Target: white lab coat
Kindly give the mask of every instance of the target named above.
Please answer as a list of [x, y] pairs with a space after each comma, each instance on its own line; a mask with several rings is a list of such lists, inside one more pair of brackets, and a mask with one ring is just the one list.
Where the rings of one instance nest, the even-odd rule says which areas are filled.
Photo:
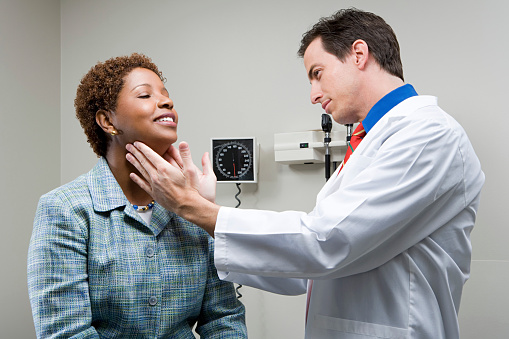
[[439, 108], [435, 97], [415, 96], [405, 100], [388, 112], [369, 132], [339, 174], [334, 173], [318, 195], [315, 209], [309, 214], [294, 211], [278, 212], [221, 208], [215, 230], [215, 263], [221, 278], [283, 294], [305, 294], [305, 279], [313, 279], [305, 338], [344, 338], [348, 339], [371, 338], [454, 339], [460, 337], [457, 316], [463, 286], [469, 275], [471, 256], [470, 233], [474, 224], [484, 177], [477, 157], [464, 131], [458, 123]]

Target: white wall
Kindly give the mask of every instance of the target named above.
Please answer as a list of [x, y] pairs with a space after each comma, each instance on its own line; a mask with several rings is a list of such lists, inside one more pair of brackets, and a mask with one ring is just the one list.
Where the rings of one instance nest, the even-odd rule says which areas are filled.
[[0, 281], [0, 338], [34, 338], [35, 334], [28, 297], [26, 278], [26, 263], [28, 243], [30, 238], [35, 210], [40, 195], [59, 185], [60, 181], [60, 31], [60, 2], [56, 0], [41, 1], [35, 0], [0, 0], [0, 142], [0, 204], [2, 212], [2, 221], [0, 239], [0, 266], [2, 271]]
[[[202, 153], [209, 150], [210, 137], [257, 136], [261, 149], [259, 185], [242, 185], [242, 207], [281, 210], [292, 209], [308, 211], [313, 207], [315, 196], [324, 182], [322, 167], [315, 165], [290, 167], [273, 162], [273, 134], [320, 128], [321, 107], [313, 107], [309, 101], [309, 86], [301, 60], [296, 55], [301, 35], [322, 16], [330, 15], [339, 8], [353, 6], [380, 14], [394, 28], [400, 42], [406, 81], [414, 85], [419, 93], [437, 95], [442, 107], [457, 119], [467, 131], [481, 160], [487, 178], [477, 224], [473, 234], [473, 253], [472, 276], [466, 286], [460, 314], [462, 338], [506, 338], [509, 331], [508, 295], [504, 288], [509, 282], [509, 249], [506, 245], [509, 231], [502, 206], [509, 183], [505, 174], [509, 158], [500, 132], [485, 140], [484, 134], [509, 124], [504, 93], [508, 76], [509, 44], [506, 37], [509, 24], [504, 15], [509, 8], [505, 2], [492, 0], [467, 5], [460, 0], [416, 2], [401, 0], [377, 1], [288, 0], [245, 2], [231, 0], [203, 1], [173, 1], [93, 0], [83, 1], [61, 0], [61, 98], [60, 102], [61, 172], [60, 183], [64, 183], [89, 170], [96, 160], [74, 116], [73, 103], [76, 87], [81, 77], [97, 61], [136, 51], [150, 55], [168, 79], [167, 86], [179, 112], [179, 139], [189, 141], [197, 163]], [[15, 93], [15, 108], [23, 107], [23, 117], [8, 115], [7, 134], [1, 128], [4, 144], [12, 145], [21, 119], [25, 119], [31, 135], [23, 134], [24, 145], [32, 152], [19, 157], [19, 151], [2, 149], [2, 184], [3, 206], [10, 205], [16, 195], [31, 196], [33, 200], [3, 228], [2, 249], [15, 247], [4, 266], [24, 273], [30, 224], [35, 209], [35, 197], [42, 193], [41, 185], [47, 190], [58, 185], [53, 180], [32, 178], [34, 168], [48, 172], [44, 179], [59, 172], [53, 168], [58, 162], [54, 150], [58, 148], [58, 137], [40, 128], [42, 124], [54, 132], [59, 120], [40, 119], [41, 109], [39, 101], [33, 109], [27, 110], [26, 88], [40, 89], [29, 81], [21, 82], [22, 94], [13, 89], [1, 103], [3, 118]], [[248, 326], [251, 338], [302, 338], [304, 325], [304, 297], [283, 297], [244, 287], [243, 292], [248, 314]], [[1, 21], [2, 52], [6, 38], [14, 49], [19, 40], [34, 49], [48, 42], [53, 48], [42, 46], [49, 55], [58, 49], [58, 9], [54, 1], [49, 5], [22, 6], [30, 1], [13, 1], [30, 21], [46, 26], [25, 36], [21, 33], [7, 34]], [[23, 283], [17, 297], [12, 293], [2, 294], [2, 314], [10, 312], [13, 303], [22, 299], [22, 308], [27, 309], [25, 277], [19, 274], [7, 280], [11, 285]], [[51, 63], [32, 64], [33, 69], [23, 79], [33, 79], [34, 74], [58, 74], [57, 54]], [[222, 185], [218, 191], [218, 203], [234, 206], [235, 185]], [[12, 52], [17, 66], [26, 67], [27, 54]], [[44, 91], [58, 91], [58, 79], [50, 84], [43, 82]], [[26, 186], [20, 185], [21, 178], [32, 181]], [[18, 238], [15, 242], [5, 241], [11, 234]], [[33, 166], [32, 159], [40, 160], [44, 164]], [[12, 19], [9, 26], [23, 24]], [[22, 213], [30, 222], [20, 222]], [[36, 140], [37, 152], [31, 151]], [[16, 175], [17, 180], [3, 178]], [[59, 95], [52, 92], [53, 101]], [[58, 109], [49, 108], [52, 114]]]

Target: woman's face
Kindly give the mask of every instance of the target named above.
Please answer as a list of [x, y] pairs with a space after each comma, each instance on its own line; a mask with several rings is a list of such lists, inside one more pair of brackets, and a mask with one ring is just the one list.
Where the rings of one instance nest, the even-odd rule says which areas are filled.
[[177, 130], [178, 116], [173, 103], [169, 96], [168, 92], [158, 75], [149, 69], [141, 68], [134, 68], [124, 79], [124, 85], [118, 96], [116, 111], [111, 114], [111, 122], [120, 133], [112, 138], [111, 146], [117, 142], [121, 148], [127, 144], [136, 141], [142, 141], [160, 154], [164, 153], [170, 145], [174, 143], [177, 139]]

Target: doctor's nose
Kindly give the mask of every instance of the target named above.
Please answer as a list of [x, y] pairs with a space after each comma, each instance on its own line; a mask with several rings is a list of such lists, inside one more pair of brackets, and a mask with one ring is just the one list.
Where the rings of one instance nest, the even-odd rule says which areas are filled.
[[320, 103], [320, 101], [323, 96], [323, 94], [320, 89], [313, 86], [312, 86], [310, 95], [311, 103], [314, 104]]

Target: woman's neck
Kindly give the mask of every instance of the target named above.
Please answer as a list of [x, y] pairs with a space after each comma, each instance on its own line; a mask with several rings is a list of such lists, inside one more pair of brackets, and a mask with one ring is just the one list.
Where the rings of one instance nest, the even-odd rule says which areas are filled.
[[146, 205], [152, 201], [152, 197], [147, 193], [130, 178], [130, 173], [135, 173], [142, 178], [144, 177], [137, 171], [137, 169], [126, 160], [126, 149], [121, 150], [117, 147], [110, 147], [105, 157], [112, 173], [122, 190], [124, 194], [131, 203], [137, 205]]

